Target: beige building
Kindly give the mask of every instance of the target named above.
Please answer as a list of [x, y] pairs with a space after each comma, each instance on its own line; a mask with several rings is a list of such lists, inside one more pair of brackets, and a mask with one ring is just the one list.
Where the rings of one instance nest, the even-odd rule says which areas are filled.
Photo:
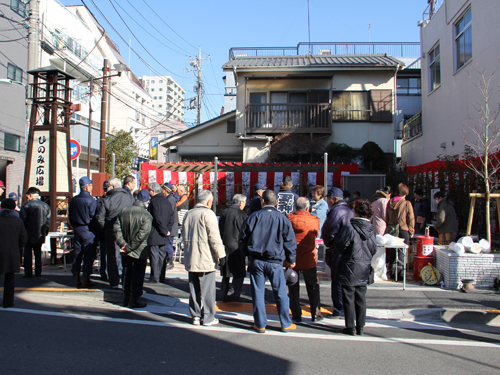
[[173, 79], [169, 76], [142, 76], [141, 81], [145, 88], [149, 93], [152, 99], [151, 106], [151, 112], [154, 119], [159, 122], [167, 120], [170, 121], [178, 121], [183, 122], [185, 113], [184, 111], [185, 105], [184, 100], [185, 90]]
[[300, 55], [301, 44], [294, 53], [288, 49], [263, 51], [257, 48], [231, 49], [229, 61], [223, 65], [226, 88], [224, 114], [168, 139], [163, 144], [170, 148], [171, 161], [207, 161], [216, 156], [221, 160], [251, 162], [263, 162], [269, 154], [272, 142], [276, 136], [285, 133], [303, 134], [326, 145], [331, 142], [344, 143], [358, 150], [368, 141], [376, 142], [386, 154], [393, 155], [395, 151], [396, 109], [396, 76], [405, 63], [386, 53], [393, 51], [395, 56], [403, 50], [407, 57], [420, 55], [418, 45], [388, 44], [381, 45], [365, 44], [354, 45], [332, 44], [327, 48], [318, 48], [310, 55]]
[[[458, 159], [464, 151], [465, 142], [464, 137], [475, 139], [468, 129], [467, 124], [478, 119], [477, 105], [484, 101], [474, 84], [479, 82], [481, 77], [476, 68], [484, 72], [487, 80], [498, 66], [500, 59], [500, 2], [496, 0], [433, 0], [424, 13], [424, 19], [420, 21], [422, 54], [422, 115], [416, 117], [406, 126], [402, 150], [403, 161], [410, 165], [417, 165], [434, 160], [440, 155], [450, 155]], [[491, 109], [497, 109], [500, 97], [497, 92], [491, 99]], [[500, 85], [500, 76], [498, 72], [492, 81], [492, 88], [498, 89]]]

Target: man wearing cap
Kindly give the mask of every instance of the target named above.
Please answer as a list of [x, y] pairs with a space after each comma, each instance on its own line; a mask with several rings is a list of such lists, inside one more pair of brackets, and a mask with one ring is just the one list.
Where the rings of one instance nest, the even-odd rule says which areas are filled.
[[331, 288], [331, 294], [334, 310], [332, 314], [327, 318], [342, 317], [344, 314], [342, 292], [342, 288], [339, 279], [339, 271], [341, 254], [334, 253], [333, 244], [334, 238], [341, 228], [349, 224], [351, 219], [354, 215], [352, 211], [344, 200], [344, 193], [340, 188], [332, 187], [328, 192], [327, 201], [329, 208], [327, 212], [327, 217], [322, 228], [322, 238], [327, 249], [325, 256], [325, 261], [331, 270], [331, 277], [332, 281]]
[[174, 269], [173, 261], [173, 257], [174, 251], [173, 242], [174, 238], [178, 236], [178, 215], [177, 210], [176, 201], [173, 195], [173, 185], [168, 183], [161, 186], [164, 195], [169, 203], [170, 203], [171, 209], [169, 212], [170, 217], [168, 221], [172, 220], [173, 224], [170, 233], [167, 237], [167, 242], [165, 245], [166, 256], [161, 272], [159, 281], [162, 282], [165, 280], [165, 274], [166, 270]]
[[169, 240], [169, 236], [173, 226], [175, 217], [172, 214], [172, 207], [167, 197], [162, 194], [162, 190], [159, 184], [154, 182], [149, 184], [149, 193], [151, 197], [148, 210], [153, 219], [151, 232], [148, 239], [148, 243], [150, 250], [150, 264], [151, 270], [149, 282], [155, 283], [159, 283], [162, 275], [162, 282], [165, 274], [161, 272], [166, 256], [165, 246]]
[[26, 193], [26, 198], [29, 200], [23, 204], [20, 210], [19, 216], [23, 220], [28, 236], [28, 241], [24, 249], [24, 277], [31, 278], [33, 275], [32, 265], [33, 253], [35, 257], [35, 276], [40, 277], [42, 272], [41, 255], [41, 247], [44, 242], [50, 228], [51, 211], [49, 205], [40, 200], [40, 190], [35, 187], [30, 187]]
[[[91, 195], [93, 187], [93, 181], [86, 176], [80, 178], [79, 182], [80, 188], [80, 193], [72, 198], [69, 204], [68, 213], [69, 222], [74, 231], [74, 253], [72, 269], [74, 280], [74, 285], [78, 288], [82, 287], [88, 288], [96, 285], [89, 279], [92, 273], [92, 269], [96, 254], [97, 239], [90, 226], [95, 216], [97, 206], [97, 202]], [[82, 279], [80, 281], [80, 271], [83, 270]]]
[[115, 240], [113, 230], [113, 226], [119, 213], [125, 208], [133, 205], [135, 201], [133, 197], [128, 191], [121, 187], [121, 182], [118, 178], [109, 179], [109, 187], [102, 205], [99, 208], [96, 213], [97, 219], [101, 229], [104, 229], [105, 233], [107, 258], [107, 272], [110, 286], [114, 289], [118, 289], [119, 279], [119, 273], [116, 255]]
[[175, 200], [176, 204], [180, 199], [180, 197], [177, 192], [178, 188], [177, 181], [172, 179], [169, 182], [172, 187], [172, 195]]
[[267, 188], [264, 184], [258, 183], [254, 185], [254, 196], [251, 200], [249, 204], [249, 213], [251, 214], [254, 212], [259, 211], [262, 207], [261, 200], [262, 202], [262, 195], [263, 193]]
[[298, 195], [291, 191], [293, 186], [293, 182], [291, 176], [285, 176], [282, 181], [280, 190], [277, 195], [277, 203], [276, 208], [278, 211], [287, 215], [295, 211], [295, 203], [298, 198]]
[[123, 307], [140, 308], [147, 307], [146, 303], [139, 300], [143, 293], [143, 283], [149, 251], [147, 244], [152, 225], [153, 219], [146, 209], [146, 203], [149, 201], [150, 195], [147, 190], [143, 189], [138, 192], [136, 200], [132, 206], [124, 208], [118, 216], [113, 228], [116, 242], [120, 249], [123, 267]]
[[11, 192], [11, 194], [10, 192], [8, 198], [12, 199], [16, 203], [15, 208], [16, 211], [20, 211], [19, 207], [18, 206], [18, 196], [15, 192]]
[[239, 247], [249, 258], [249, 264], [253, 305], [254, 330], [259, 333], [264, 333], [267, 323], [267, 317], [265, 305], [265, 282], [267, 277], [270, 281], [276, 301], [282, 331], [286, 332], [296, 329], [289, 316], [289, 300], [287, 293], [283, 265], [293, 268], [295, 263], [297, 243], [290, 220], [284, 215], [278, 212], [275, 207], [277, 203], [276, 194], [271, 190], [267, 190], [262, 195], [263, 205], [262, 209], [250, 215], [241, 229], [239, 236]]

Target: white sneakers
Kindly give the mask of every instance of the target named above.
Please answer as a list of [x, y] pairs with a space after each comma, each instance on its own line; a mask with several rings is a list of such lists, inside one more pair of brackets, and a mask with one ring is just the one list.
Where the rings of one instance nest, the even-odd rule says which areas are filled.
[[[215, 318], [211, 322], [205, 323], [204, 321], [203, 325], [206, 326], [213, 326], [219, 324], [219, 320]], [[193, 317], [193, 325], [198, 325], [198, 327], [201, 323], [201, 321], [200, 317]]]
[[200, 325], [200, 318], [198, 317], [193, 317], [193, 325]]

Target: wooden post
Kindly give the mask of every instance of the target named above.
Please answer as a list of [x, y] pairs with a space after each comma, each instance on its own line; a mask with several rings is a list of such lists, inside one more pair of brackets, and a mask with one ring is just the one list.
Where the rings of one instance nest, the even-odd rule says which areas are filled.
[[[477, 197], [474, 195], [473, 197], [471, 193], [472, 198], [469, 212], [469, 214], [466, 231], [466, 236], [469, 236], [471, 233], [471, 229], [474, 211], [475, 206]], [[478, 190], [474, 190], [472, 194], [476, 194]]]

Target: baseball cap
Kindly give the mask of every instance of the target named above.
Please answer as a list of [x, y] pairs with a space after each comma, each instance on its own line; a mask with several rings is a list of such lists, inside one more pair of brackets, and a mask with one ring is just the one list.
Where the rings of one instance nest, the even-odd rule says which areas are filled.
[[4, 185], [3, 181], [0, 180], [0, 188], [5, 189], [5, 185]]
[[267, 188], [264, 184], [260, 183], [258, 183], [254, 185], [254, 190], [255, 192], [259, 190], [266, 190]]
[[292, 268], [288, 268], [285, 270], [285, 274], [286, 284], [289, 285], [293, 285], [297, 283], [298, 281], [298, 275], [296, 271]]
[[168, 182], [172, 185], [177, 185], [177, 181], [175, 180], [171, 180]]
[[166, 189], [168, 193], [171, 193], [173, 189], [173, 186], [169, 183], [165, 183], [167, 184], [163, 184], [162, 187], [162, 188]]
[[15, 201], [19, 200], [18, 199], [18, 195], [15, 192], [11, 192], [8, 197], [9, 198]]
[[329, 189], [328, 194], [329, 196], [334, 197], [335, 197], [343, 199], [344, 195], [343, 191], [340, 189], [336, 187], [333, 187]]
[[103, 183], [103, 190], [106, 191], [109, 189], [109, 180], [105, 180]]
[[86, 176], [80, 178], [79, 183], [80, 187], [84, 187], [94, 182], [89, 178]]
[[150, 198], [150, 194], [149, 193], [146, 189], [141, 189], [137, 195], [137, 200], [144, 202], [148, 202], [149, 198]]

